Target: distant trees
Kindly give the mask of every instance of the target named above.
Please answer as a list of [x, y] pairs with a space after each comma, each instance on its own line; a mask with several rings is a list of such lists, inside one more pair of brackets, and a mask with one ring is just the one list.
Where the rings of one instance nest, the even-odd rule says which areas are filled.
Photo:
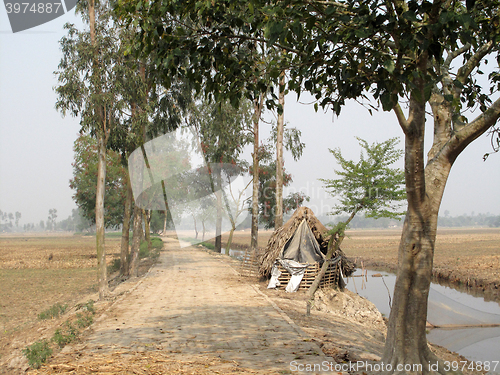
[[[200, 103], [193, 112], [191, 119], [196, 126], [199, 133], [201, 144], [201, 148], [209, 165], [212, 188], [216, 195], [217, 203], [215, 250], [220, 253], [222, 246], [221, 239], [222, 207], [224, 198], [221, 191], [223, 187], [224, 164], [239, 166], [243, 163], [240, 159], [240, 155], [243, 150], [244, 146], [252, 141], [252, 109], [251, 102], [247, 101], [243, 101], [238, 108], [235, 108], [227, 101], [216, 103], [205, 100]], [[229, 248], [225, 250], [229, 253]]]
[[46, 227], [48, 231], [55, 230], [56, 228], [57, 209], [49, 209], [49, 213], [48, 215]]

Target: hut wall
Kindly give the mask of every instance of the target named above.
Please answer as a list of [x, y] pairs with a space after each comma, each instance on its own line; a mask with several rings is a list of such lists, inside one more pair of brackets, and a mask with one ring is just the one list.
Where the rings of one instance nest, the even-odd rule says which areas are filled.
[[[325, 274], [320, 283], [320, 287], [335, 286], [339, 284], [339, 280], [338, 263], [333, 264], [331, 262]], [[314, 281], [316, 276], [319, 272], [321, 268], [320, 263], [308, 266], [305, 271], [304, 276], [299, 286], [299, 290], [304, 290], [308, 289]], [[278, 265], [278, 269], [282, 272], [278, 279], [280, 283], [279, 289], [285, 289], [291, 277], [290, 273], [279, 264]]]

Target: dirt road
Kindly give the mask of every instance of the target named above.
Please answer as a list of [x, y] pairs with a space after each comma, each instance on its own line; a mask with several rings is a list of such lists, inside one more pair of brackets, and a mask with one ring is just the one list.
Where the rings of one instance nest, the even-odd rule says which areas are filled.
[[317, 345], [278, 308], [273, 306], [268, 298], [250, 284], [238, 282], [238, 273], [227, 263], [205, 251], [191, 247], [180, 249], [176, 240], [165, 238], [165, 249], [161, 254], [159, 261], [133, 290], [115, 304], [92, 325], [91, 331], [81, 343], [66, 346], [46, 367], [35, 373], [91, 373], [108, 374], [129, 373], [152, 374], [189, 373], [242, 373], [283, 374], [299, 369], [299, 365], [307, 366], [325, 361], [332, 362], [332, 358], [325, 356]]

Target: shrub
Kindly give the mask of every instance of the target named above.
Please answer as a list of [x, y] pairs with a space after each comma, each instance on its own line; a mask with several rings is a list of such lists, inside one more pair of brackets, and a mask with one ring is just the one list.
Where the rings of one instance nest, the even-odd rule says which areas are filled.
[[108, 268], [107, 266], [107, 270], [108, 274], [111, 274], [119, 270], [121, 266], [121, 259], [119, 258], [115, 258], [114, 260], [113, 258], [113, 262]]
[[46, 362], [47, 358], [52, 355], [52, 349], [50, 348], [48, 340], [42, 340], [34, 343], [23, 350], [23, 354], [25, 355], [28, 360], [28, 365], [34, 369], [40, 368], [41, 364]]
[[77, 318], [76, 323], [79, 328], [85, 328], [89, 326], [93, 323], [93, 314], [92, 314], [88, 312], [84, 313], [78, 313], [76, 314]]
[[49, 319], [56, 318], [63, 314], [67, 309], [68, 305], [66, 304], [63, 305], [59, 303], [56, 303], [48, 309], [38, 314], [38, 319], [43, 320]]
[[73, 341], [78, 337], [79, 333], [79, 332], [71, 323], [67, 322], [65, 331], [58, 329], [56, 330], [52, 339], [60, 348], [62, 348]]

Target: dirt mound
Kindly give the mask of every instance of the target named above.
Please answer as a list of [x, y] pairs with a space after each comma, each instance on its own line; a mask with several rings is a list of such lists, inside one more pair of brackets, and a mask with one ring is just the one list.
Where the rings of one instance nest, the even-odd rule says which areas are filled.
[[381, 314], [372, 302], [348, 290], [342, 292], [332, 289], [321, 289], [315, 295], [315, 299], [314, 308], [319, 311], [330, 313], [336, 315], [340, 315], [352, 321], [366, 325], [371, 325], [382, 330], [385, 330], [385, 324]]

